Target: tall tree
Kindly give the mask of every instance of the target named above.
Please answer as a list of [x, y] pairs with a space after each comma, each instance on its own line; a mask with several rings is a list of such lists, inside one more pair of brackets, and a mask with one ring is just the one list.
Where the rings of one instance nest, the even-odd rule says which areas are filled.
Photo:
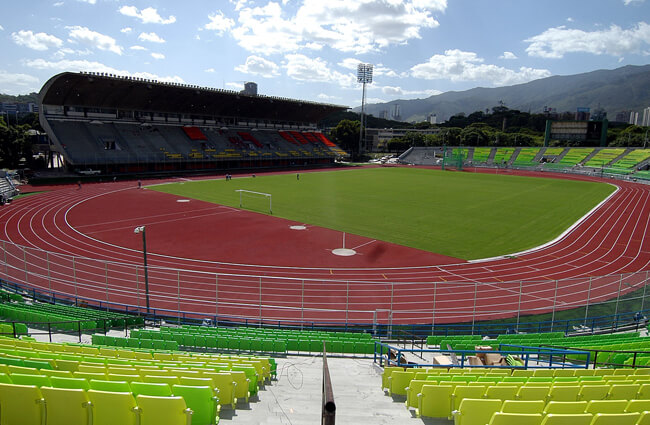
[[360, 121], [342, 120], [331, 130], [330, 135], [337, 144], [346, 151], [351, 152], [354, 157], [358, 156], [359, 150], [359, 143]]

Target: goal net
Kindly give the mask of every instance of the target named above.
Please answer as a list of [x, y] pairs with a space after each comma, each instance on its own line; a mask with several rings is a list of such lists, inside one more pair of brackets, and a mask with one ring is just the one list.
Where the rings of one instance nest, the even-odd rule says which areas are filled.
[[272, 215], [272, 195], [268, 193], [264, 193], [240, 189], [235, 191], [239, 193], [239, 207], [255, 211], [267, 212]]

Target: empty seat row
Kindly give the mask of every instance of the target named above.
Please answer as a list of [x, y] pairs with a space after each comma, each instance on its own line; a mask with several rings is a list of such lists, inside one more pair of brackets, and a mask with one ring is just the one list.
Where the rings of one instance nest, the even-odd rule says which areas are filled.
[[140, 394], [135, 397], [129, 392], [109, 392], [97, 390], [69, 389], [24, 385], [0, 384], [0, 417], [4, 424], [43, 424], [47, 418], [47, 425], [157, 425], [164, 424], [168, 425], [215, 424], [219, 423], [217, 406], [211, 395], [210, 389], [205, 387], [177, 386], [174, 389], [176, 396], [149, 396]]
[[[633, 401], [610, 402], [606, 401], [580, 402], [567, 403], [559, 402], [550, 402], [546, 404], [542, 401], [510, 401], [475, 399], [464, 399], [458, 409], [451, 412], [455, 425], [470, 425], [479, 424], [502, 425], [596, 425], [645, 425], [650, 424], [650, 404], [645, 402]], [[428, 413], [439, 414], [439, 412], [432, 412], [426, 411], [418, 413]]]

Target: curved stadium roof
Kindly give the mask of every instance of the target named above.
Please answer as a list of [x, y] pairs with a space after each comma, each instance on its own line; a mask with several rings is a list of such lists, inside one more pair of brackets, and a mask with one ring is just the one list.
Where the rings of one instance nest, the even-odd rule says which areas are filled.
[[261, 120], [277, 120], [316, 123], [330, 114], [349, 108], [343, 106], [259, 95], [242, 94], [238, 92], [211, 88], [164, 82], [96, 73], [75, 73], [67, 72], [53, 76], [42, 88], [39, 95], [41, 105], [57, 105], [96, 108], [109, 108], [156, 112], [178, 113], [205, 116], [232, 116]]

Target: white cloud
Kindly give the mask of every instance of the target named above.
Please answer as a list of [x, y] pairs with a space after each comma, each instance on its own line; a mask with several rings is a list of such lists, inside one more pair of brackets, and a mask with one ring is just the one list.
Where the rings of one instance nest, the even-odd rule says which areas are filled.
[[171, 24], [176, 22], [176, 17], [172, 15], [165, 19], [159, 15], [157, 9], [150, 7], [140, 10], [134, 6], [122, 6], [118, 11], [123, 15], [139, 19], [142, 23], [146, 24], [150, 23], [159, 24]]
[[42, 70], [59, 71], [68, 71], [77, 72], [81, 71], [90, 72], [101, 72], [124, 76], [128, 76], [153, 80], [164, 82], [169, 82], [184, 83], [184, 80], [179, 76], [160, 76], [155, 74], [144, 72], [132, 73], [125, 70], [119, 70], [96, 61], [74, 60], [47, 61], [41, 58], [37, 59], [24, 61], [25, 65], [31, 68]]
[[499, 55], [499, 59], [512, 60], [517, 59], [517, 56], [513, 53], [509, 51], [504, 51], [504, 52], [500, 57]]
[[119, 55], [122, 55], [122, 47], [118, 45], [115, 39], [109, 36], [91, 30], [86, 27], [77, 26], [66, 27], [69, 31], [69, 41], [73, 42], [77, 42], [105, 51], [109, 51]]
[[627, 6], [634, 3], [642, 3], [646, 0], [623, 0], [624, 5]]
[[319, 82], [335, 83], [343, 87], [353, 87], [356, 83], [356, 77], [352, 74], [344, 74], [330, 69], [326, 61], [320, 58], [313, 59], [301, 54], [289, 54], [285, 56], [285, 62], [283, 66], [286, 70], [286, 74], [290, 77], [298, 81]]
[[69, 48], [64, 47], [64, 48], [59, 49], [58, 51], [54, 53], [53, 57], [57, 59], [62, 59], [67, 55], [76, 55], [85, 56], [90, 55], [94, 52], [88, 49], [80, 50], [76, 50]]
[[239, 91], [243, 90], [244, 88], [244, 83], [242, 82], [227, 82], [229, 83], [225, 83], [225, 86], [232, 90]]
[[356, 71], [357, 69], [358, 64], [362, 63], [362, 61], [354, 58], [346, 58], [337, 64], [338, 65], [343, 68]]
[[142, 46], [138, 45], [134, 45], [129, 48], [131, 50], [144, 51], [148, 50], [148, 49]]
[[363, 53], [377, 51], [392, 45], [404, 44], [413, 39], [421, 38], [420, 32], [424, 29], [437, 27], [439, 24], [433, 16], [433, 12], [443, 12], [446, 8], [446, 0], [407, 0], [403, 1], [385, 0], [331, 0], [327, 2], [320, 0], [305, 0], [293, 16], [287, 16], [278, 2], [270, 2], [262, 7], [240, 7], [237, 26], [232, 29], [233, 36], [243, 48], [249, 51], [262, 54], [270, 54], [290, 52], [304, 48], [319, 49], [325, 46], [345, 52]]
[[567, 17], [566, 20], [568, 22], [573, 22], [575, 21], [574, 18], [570, 17]]
[[251, 55], [246, 60], [245, 64], [240, 65], [235, 68], [237, 71], [248, 74], [260, 75], [260, 76], [268, 78], [280, 75], [279, 66], [273, 62], [265, 59], [259, 56]]
[[235, 5], [235, 9], [236, 11], [240, 10], [250, 2], [249, 0], [230, 0], [230, 3]]
[[161, 53], [158, 53], [152, 52], [151, 55], [153, 58], [158, 60], [165, 59], [165, 55]]
[[234, 20], [225, 16], [222, 11], [218, 11], [209, 15], [208, 18], [210, 22], [202, 27], [204, 29], [214, 31], [219, 35], [221, 35], [225, 32], [230, 30], [235, 24]]
[[165, 43], [165, 40], [163, 39], [155, 33], [154, 32], [148, 33], [144, 33], [143, 31], [138, 37], [139, 41], [144, 41], [156, 43]]
[[53, 5], [53, 7], [59, 7], [63, 5], [65, 3], [61, 1], [58, 2], [55, 2]]
[[3, 93], [13, 95], [17, 95], [32, 92], [37, 92], [40, 86], [38, 78], [27, 74], [17, 73], [9, 73], [0, 69], [0, 93]]
[[0, 31], [4, 31], [4, 28], [1, 24], [0, 27]]
[[130, 27], [125, 27], [120, 30], [121, 33], [130, 33], [132, 32], [132, 28]]
[[568, 53], [584, 52], [597, 55], [606, 54], [614, 56], [621, 56], [628, 53], [642, 53], [645, 46], [650, 45], [650, 25], [644, 22], [640, 22], [630, 29], [623, 29], [615, 25], [603, 30], [599, 30], [590, 32], [576, 29], [569, 29], [563, 26], [549, 29], [540, 34], [525, 40], [531, 44], [525, 49], [529, 56], [548, 58], [561, 58]]
[[97, 0], [77, 0], [77, 1], [90, 4], [92, 5], [96, 4]]
[[58, 48], [62, 46], [63, 42], [62, 40], [52, 35], [44, 33], [34, 33], [30, 30], [20, 30], [20, 31], [12, 33], [11, 37], [15, 43], [37, 51], [44, 51], [50, 48]]
[[207, 68], [209, 69], [205, 69], [204, 72], [210, 73], [214, 73], [217, 71], [213, 68]]
[[321, 93], [317, 95], [317, 99], [318, 98], [322, 100], [329, 101], [335, 100], [339, 100], [342, 99], [338, 96], [334, 96], [328, 95], [324, 93]]
[[483, 59], [478, 57], [475, 52], [468, 52], [455, 49], [445, 51], [444, 55], [433, 55], [427, 62], [411, 67], [411, 75], [417, 78], [430, 79], [446, 79], [454, 82], [467, 81], [483, 81], [495, 86], [502, 86], [522, 83], [541, 78], [547, 77], [551, 75], [550, 71], [543, 69], [537, 69], [525, 67], [514, 70], [484, 63]]
[[406, 96], [423, 95], [430, 96], [440, 94], [443, 92], [434, 89], [418, 90], [405, 90], [400, 87], [389, 86], [385, 86], [381, 88], [382, 93], [386, 95], [397, 96]]

